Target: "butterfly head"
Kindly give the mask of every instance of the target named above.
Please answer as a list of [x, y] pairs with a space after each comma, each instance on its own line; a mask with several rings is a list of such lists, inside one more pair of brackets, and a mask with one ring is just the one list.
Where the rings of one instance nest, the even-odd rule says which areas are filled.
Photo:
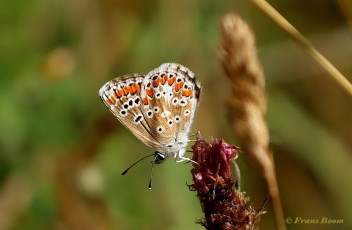
[[154, 161], [152, 163], [156, 164], [160, 164], [164, 162], [166, 158], [164, 154], [157, 151], [153, 154], [155, 155]]

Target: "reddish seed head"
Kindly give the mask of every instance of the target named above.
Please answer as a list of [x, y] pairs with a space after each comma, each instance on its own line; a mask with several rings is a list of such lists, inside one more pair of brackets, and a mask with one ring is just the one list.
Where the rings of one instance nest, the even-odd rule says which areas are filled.
[[246, 200], [243, 194], [233, 188], [234, 183], [232, 176], [230, 165], [231, 161], [237, 158], [239, 148], [233, 145], [229, 145], [223, 140], [214, 139], [212, 142], [208, 142], [201, 137], [198, 132], [197, 141], [193, 147], [193, 159], [200, 165], [193, 164], [194, 167], [191, 171], [193, 178], [194, 184], [190, 186], [190, 190], [195, 190], [202, 206], [203, 211], [205, 215], [205, 219], [199, 222], [209, 230], [217, 229], [222, 230], [228, 230], [232, 229], [241, 230], [248, 230], [253, 229], [256, 218], [253, 209], [246, 204]]
[[202, 186], [207, 186], [206, 180], [204, 181], [206, 177], [212, 178], [221, 177], [226, 180], [231, 179], [232, 181], [232, 175], [230, 167], [230, 162], [238, 157], [238, 147], [231, 145], [227, 144], [224, 140], [220, 140], [214, 139], [212, 144], [206, 141], [198, 134], [197, 141], [193, 147], [194, 154], [192, 159], [200, 165], [191, 170], [194, 177], [195, 186], [203, 184]]

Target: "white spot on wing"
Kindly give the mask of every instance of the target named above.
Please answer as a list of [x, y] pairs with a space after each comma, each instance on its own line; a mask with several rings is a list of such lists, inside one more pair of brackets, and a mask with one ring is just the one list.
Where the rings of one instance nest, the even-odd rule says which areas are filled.
[[172, 113], [170, 111], [166, 110], [165, 109], [161, 115], [162, 118], [164, 118], [170, 115]]

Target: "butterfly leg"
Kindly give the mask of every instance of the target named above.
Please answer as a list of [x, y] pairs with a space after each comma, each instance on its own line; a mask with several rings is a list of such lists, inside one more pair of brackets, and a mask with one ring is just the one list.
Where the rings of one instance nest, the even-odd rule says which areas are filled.
[[198, 133], [199, 135], [199, 131], [196, 132], [196, 133], [188, 135], [192, 137], [197, 135]]
[[184, 161], [191, 162], [195, 164], [200, 165], [198, 163], [193, 160], [192, 159], [179, 156], [180, 157], [176, 157], [176, 163], [183, 162]]
[[178, 153], [175, 153], [175, 156], [174, 156], [177, 163], [185, 161], [194, 163], [195, 164], [199, 165], [198, 163], [193, 160], [189, 158], [183, 157], [184, 154], [186, 150], [185, 149], [181, 149]]

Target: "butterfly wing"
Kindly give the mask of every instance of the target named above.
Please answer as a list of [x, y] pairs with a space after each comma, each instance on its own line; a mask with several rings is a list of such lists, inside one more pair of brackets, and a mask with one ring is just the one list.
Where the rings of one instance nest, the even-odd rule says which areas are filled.
[[188, 136], [193, 118], [198, 104], [201, 89], [200, 84], [196, 81], [194, 73], [185, 67], [181, 65], [173, 63], [166, 63], [148, 73], [144, 79], [141, 87], [142, 111], [147, 123], [149, 124], [151, 135], [156, 137], [160, 144], [156, 150], [165, 153], [177, 153], [181, 148], [185, 148], [188, 142]]
[[155, 148], [158, 144], [149, 126], [144, 118], [144, 114], [142, 112], [142, 108], [143, 104], [140, 96], [143, 80], [146, 76], [139, 74], [135, 74], [131, 75], [127, 75], [120, 77], [114, 79], [106, 83], [99, 91], [99, 95], [101, 99], [106, 106], [117, 118], [121, 123], [125, 126], [138, 138], [147, 145]]

